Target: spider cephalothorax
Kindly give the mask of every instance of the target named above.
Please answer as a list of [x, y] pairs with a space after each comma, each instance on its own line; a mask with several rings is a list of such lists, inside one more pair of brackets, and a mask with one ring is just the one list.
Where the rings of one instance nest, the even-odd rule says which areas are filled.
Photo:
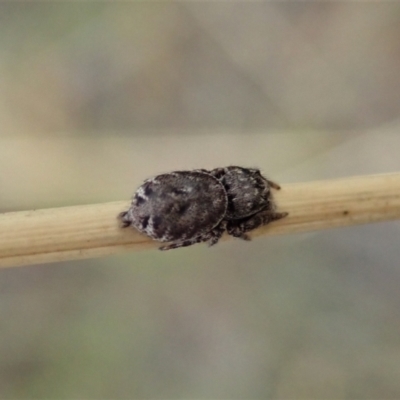
[[286, 212], [276, 212], [270, 188], [280, 189], [279, 185], [272, 182], [263, 177], [258, 169], [251, 169], [234, 166], [209, 170], [177, 171], [160, 175], [145, 181], [135, 192], [130, 208], [119, 215], [124, 228], [131, 225], [141, 232], [158, 241], [171, 243], [159, 248], [165, 250], [187, 246], [201, 242], [207, 242], [211, 245], [216, 244], [226, 230], [230, 235], [244, 239], [250, 240], [246, 233], [260, 226], [287, 216]]

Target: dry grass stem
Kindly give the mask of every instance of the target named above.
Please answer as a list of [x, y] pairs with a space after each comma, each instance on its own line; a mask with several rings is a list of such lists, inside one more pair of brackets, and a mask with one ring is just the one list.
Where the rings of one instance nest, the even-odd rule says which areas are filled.
[[[110, 203], [7, 213], [0, 215], [0, 267], [22, 266], [41, 263], [104, 256], [128, 250], [156, 249], [159, 244], [131, 229], [120, 229], [117, 217], [118, 213], [127, 208], [129, 200]], [[400, 173], [357, 177], [343, 179], [282, 185], [282, 191], [274, 192], [279, 211], [289, 211], [288, 217], [254, 231], [253, 237], [264, 235], [285, 234], [310, 231], [390, 220], [400, 219]]]

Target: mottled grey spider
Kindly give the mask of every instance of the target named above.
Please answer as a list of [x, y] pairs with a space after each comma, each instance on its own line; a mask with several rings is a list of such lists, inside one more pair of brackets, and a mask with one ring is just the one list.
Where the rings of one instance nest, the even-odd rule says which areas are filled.
[[271, 188], [279, 190], [280, 186], [262, 176], [259, 170], [234, 166], [209, 170], [177, 171], [161, 175], [145, 180], [135, 193], [130, 208], [118, 215], [124, 228], [131, 225], [141, 232], [158, 241], [170, 243], [160, 247], [162, 251], [187, 246], [201, 242], [207, 242], [210, 246], [217, 243], [225, 231], [232, 236], [247, 240], [251, 240], [246, 233], [268, 223], [286, 217], [288, 212], [275, 212], [275, 206], [271, 194]]

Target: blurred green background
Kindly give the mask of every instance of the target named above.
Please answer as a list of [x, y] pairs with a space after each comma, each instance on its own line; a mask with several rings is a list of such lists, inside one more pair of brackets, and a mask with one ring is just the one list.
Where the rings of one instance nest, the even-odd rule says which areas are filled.
[[[209, 168], [231, 164], [260, 167], [268, 177], [281, 183], [400, 171], [400, 2], [244, 2], [0, 2], [0, 212], [129, 199], [135, 188], [148, 176], [176, 169]], [[211, 248], [201, 245], [169, 252], [146, 251], [96, 259], [0, 270], [0, 399], [66, 398], [111, 399], [143, 398], [400, 399], [400, 223], [392, 222], [312, 233], [258, 239], [250, 243], [232, 240]]]

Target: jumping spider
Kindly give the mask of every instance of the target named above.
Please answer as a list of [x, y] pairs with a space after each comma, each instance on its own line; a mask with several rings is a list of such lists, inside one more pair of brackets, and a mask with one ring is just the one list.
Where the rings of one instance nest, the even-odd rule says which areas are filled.
[[123, 227], [127, 227], [131, 225], [141, 232], [158, 241], [171, 243], [160, 247], [160, 250], [167, 250], [191, 245], [202, 242], [207, 242], [210, 246], [217, 243], [225, 231], [230, 235], [246, 240], [251, 240], [246, 233], [256, 228], [287, 216], [288, 212], [276, 212], [270, 189], [280, 189], [279, 185], [263, 177], [258, 169], [252, 169], [235, 166], [209, 170], [177, 171], [161, 175], [145, 180], [134, 194], [130, 208], [118, 215]]

